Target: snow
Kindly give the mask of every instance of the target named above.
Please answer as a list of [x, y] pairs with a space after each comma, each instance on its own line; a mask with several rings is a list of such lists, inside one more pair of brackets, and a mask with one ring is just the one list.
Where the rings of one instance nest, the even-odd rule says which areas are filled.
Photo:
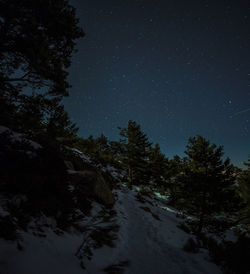
[[[202, 249], [197, 253], [188, 253], [183, 250], [183, 246], [191, 236], [177, 227], [183, 220], [175, 216], [178, 211], [166, 205], [167, 196], [152, 193], [152, 198], [145, 196], [145, 204], [137, 201], [137, 194], [140, 188], [134, 187], [131, 191], [121, 181], [113, 192], [116, 198], [114, 209], [117, 214], [111, 218], [105, 219], [102, 212], [105, 208], [94, 201], [90, 216], [84, 218], [81, 223], [86, 229], [87, 233], [80, 233], [73, 229], [69, 232], [65, 232], [61, 235], [55, 232], [56, 226], [55, 220], [44, 216], [35, 223], [43, 230], [39, 237], [31, 227], [27, 232], [19, 231], [21, 238], [19, 242], [24, 249], [18, 250], [17, 243], [0, 239], [0, 274], [78, 274], [85, 272], [91, 274], [103, 273], [105, 268], [126, 262], [122, 268], [125, 274], [162, 274], [166, 273], [175, 274], [221, 274], [219, 267], [210, 262], [207, 250]], [[82, 261], [86, 269], [81, 267], [79, 258], [75, 254], [88, 235], [98, 227], [102, 227], [115, 224], [119, 226], [119, 231], [115, 232], [117, 237], [114, 241], [115, 247], [105, 246], [95, 249], [91, 247], [93, 254], [90, 261], [84, 253]], [[108, 166], [107, 168], [118, 180], [121, 175], [120, 171]], [[2, 205], [4, 200], [0, 197], [0, 216], [7, 216], [8, 214]], [[76, 149], [71, 149], [81, 156], [84, 161], [91, 162], [90, 158]], [[12, 138], [16, 140], [23, 139], [22, 134], [11, 131]], [[10, 129], [0, 125], [0, 133]], [[39, 147], [40, 145], [29, 140], [33, 146]], [[68, 174], [76, 171], [68, 169]], [[17, 202], [24, 197], [18, 197]], [[79, 216], [82, 215], [79, 209]], [[72, 185], [69, 190], [72, 191]]]
[[68, 148], [75, 152], [79, 154], [81, 154], [83, 153], [79, 150], [75, 148], [66, 147]]
[[89, 158], [91, 157], [89, 157], [81, 152], [81, 151], [75, 148], [69, 148], [68, 146], [69, 149], [76, 153], [81, 157], [83, 161], [88, 163], [92, 163], [92, 160]]
[[[92, 260], [87, 265], [88, 273], [101, 273], [100, 270], [110, 265], [117, 265], [121, 262], [128, 261], [129, 265], [124, 268], [126, 273], [162, 274], [163, 273], [186, 274], [211, 273], [215, 274], [221, 272], [217, 266], [207, 260], [208, 256], [207, 251], [203, 250], [197, 254], [188, 253], [183, 250], [183, 246], [190, 237], [190, 235], [176, 227], [181, 221], [172, 213], [164, 210], [157, 206], [152, 206], [149, 204], [139, 204], [135, 196], [136, 192], [125, 190], [125, 187], [122, 191], [118, 191], [117, 194], [119, 198], [116, 207], [118, 213], [117, 222], [120, 226], [118, 240], [116, 244], [116, 248], [108, 248], [106, 247], [95, 252]], [[149, 213], [140, 208], [141, 205], [146, 206], [155, 214], [159, 215], [160, 221], [156, 219]]]
[[28, 233], [22, 233], [23, 240], [22, 244], [25, 248], [20, 251], [10, 242], [0, 240], [0, 274], [14, 274], [16, 273], [21, 274], [54, 274], [58, 273], [63, 274], [82, 274], [83, 272], [76, 257], [73, 255], [78, 245], [81, 240], [81, 236], [75, 235], [60, 236], [49, 230], [46, 233], [46, 238], [38, 237]]
[[[102, 270], [112, 265], [118, 265], [122, 262], [129, 262], [124, 268], [124, 273], [131, 274], [141, 273], [146, 274], [160, 274], [164, 273], [183, 274], [214, 274], [221, 273], [218, 267], [209, 261], [209, 257], [206, 250], [201, 250], [198, 254], [188, 253], [183, 250], [183, 246], [191, 236], [177, 227], [181, 220], [177, 218], [175, 213], [162, 209], [163, 205], [161, 200], [154, 197], [154, 205], [147, 203], [140, 203], [136, 198], [137, 191], [128, 189], [120, 185], [121, 189], [115, 190], [117, 201], [115, 207], [117, 214], [111, 223], [115, 222], [120, 226], [114, 248], [104, 246], [101, 248], [92, 250], [93, 255], [91, 260], [83, 259], [84, 264], [86, 267], [86, 273], [93, 274], [104, 273]], [[69, 274], [73, 273], [76, 274], [84, 272], [80, 265], [80, 261], [75, 255], [76, 251], [86, 236], [75, 232], [58, 235], [51, 229], [45, 227], [44, 232], [45, 237], [40, 237], [36, 236], [31, 233], [23, 232], [21, 234], [23, 240], [19, 243], [25, 248], [21, 250], [16, 249], [16, 244], [2, 240], [0, 240], [0, 269], [4, 270], [3, 274]], [[104, 207], [95, 202], [90, 216], [83, 221], [87, 228], [106, 225], [96, 218]], [[159, 216], [159, 220], [153, 216]], [[145, 212], [145, 208], [150, 209]]]
[[[36, 142], [33, 141], [24, 137], [24, 134], [15, 132], [16, 131], [13, 131], [7, 127], [0, 125], [0, 134], [6, 132], [8, 132], [10, 135], [12, 141], [15, 142], [15, 141], [20, 142], [24, 141], [29, 143], [34, 149], [38, 149], [42, 148], [42, 146]], [[27, 153], [30, 153], [28, 150]]]
[[68, 174], [76, 174], [77, 172], [77, 171], [69, 169], [67, 171]]
[[156, 196], [157, 197], [164, 200], [168, 200], [169, 199], [169, 195], [165, 195], [158, 193], [160, 192], [156, 192], [154, 193]]

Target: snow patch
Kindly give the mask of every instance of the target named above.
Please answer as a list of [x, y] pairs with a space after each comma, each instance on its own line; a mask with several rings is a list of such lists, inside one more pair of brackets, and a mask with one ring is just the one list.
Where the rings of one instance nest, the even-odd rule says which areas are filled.
[[41, 145], [36, 142], [33, 141], [24, 137], [24, 134], [15, 132], [16, 131], [13, 131], [7, 127], [0, 125], [0, 134], [5, 133], [5, 132], [11, 135], [10, 136], [10, 137], [13, 142], [18, 141], [16, 142], [20, 142], [24, 141], [30, 144], [33, 148], [37, 150], [37, 149], [41, 149], [42, 147]]

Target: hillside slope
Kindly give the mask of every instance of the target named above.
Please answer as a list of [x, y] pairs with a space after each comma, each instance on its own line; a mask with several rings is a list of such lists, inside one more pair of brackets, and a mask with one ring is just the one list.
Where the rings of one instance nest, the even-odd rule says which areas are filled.
[[[85, 222], [91, 229], [88, 231], [94, 232], [97, 226], [103, 227], [107, 226], [118, 225], [120, 230], [116, 231], [112, 248], [105, 245], [100, 248], [95, 248], [91, 241], [86, 241], [86, 248], [88, 246], [91, 251], [91, 261], [83, 256], [83, 263], [86, 269], [82, 269], [75, 255], [77, 250], [84, 239], [86, 240], [89, 234], [82, 234], [76, 232], [66, 233], [57, 235], [52, 229], [44, 228], [40, 235], [35, 235], [31, 233], [21, 233], [23, 240], [22, 242], [23, 250], [18, 250], [15, 245], [10, 242], [0, 240], [0, 274], [31, 274], [35, 273], [39, 274], [46, 273], [51, 274], [88, 273], [143, 273], [148, 274], [153, 273], [160, 274], [165, 273], [176, 274], [221, 273], [218, 267], [210, 262], [206, 250], [201, 250], [198, 254], [188, 253], [183, 250], [183, 246], [190, 236], [177, 227], [181, 220], [172, 213], [161, 208], [162, 202], [158, 199], [147, 199], [152, 205], [147, 202], [143, 203], [137, 201], [136, 190], [129, 190], [122, 186], [120, 190], [116, 190], [117, 200], [115, 207], [116, 216], [105, 221], [99, 216], [103, 209], [100, 205], [96, 204], [92, 211], [92, 217], [86, 219]], [[49, 222], [48, 218], [44, 224]]]
[[144, 203], [139, 202], [137, 198], [137, 191], [129, 190], [124, 187], [117, 192], [118, 200], [116, 204], [117, 216], [116, 220], [120, 227], [115, 248], [103, 248], [103, 250], [98, 250], [93, 258], [87, 265], [88, 273], [99, 273], [100, 269], [105, 269], [111, 273], [122, 273], [122, 269], [126, 273], [143, 273], [147, 274], [154, 273], [158, 274], [167, 273], [179, 274], [184, 273], [196, 274], [201, 273], [221, 273], [218, 267], [210, 262], [206, 250], [202, 250], [197, 254], [188, 253], [183, 250], [183, 246], [190, 236], [177, 227], [181, 220], [174, 216], [176, 215], [161, 208], [164, 204], [156, 197], [152, 199], [147, 197], [148, 202], [144, 201]]
[[[97, 194], [97, 200], [91, 198], [92, 208], [89, 213], [83, 213], [81, 208], [75, 208], [75, 215], [80, 217], [77, 223], [71, 223], [63, 229], [57, 223], [57, 216], [42, 215], [30, 216], [29, 221], [23, 228], [10, 210], [11, 203], [18, 210], [22, 209], [21, 205], [28, 198], [21, 194], [12, 197], [0, 194], [0, 216], [1, 224], [7, 227], [1, 227], [1, 233], [6, 236], [0, 239], [0, 274], [65, 274], [96, 273], [165, 274], [200, 274], [221, 273], [218, 267], [209, 261], [209, 257], [205, 249], [200, 249], [199, 253], [188, 253], [183, 250], [183, 246], [191, 236], [178, 228], [178, 224], [183, 220], [175, 216], [174, 209], [167, 211], [166, 201], [153, 193], [136, 187], [129, 189], [118, 179], [123, 177], [122, 171], [114, 168], [95, 165], [88, 157], [75, 150], [86, 169], [81, 171], [68, 170], [69, 178], [69, 190], [78, 199], [83, 200], [90, 198], [77, 193], [72, 180], [75, 174], [81, 176], [78, 184], [84, 184], [96, 183], [92, 180], [99, 180], [99, 186], [102, 186]], [[115, 199], [115, 204], [103, 203], [105, 197], [100, 192], [109, 192], [103, 175], [106, 171], [117, 182], [113, 190], [113, 195]], [[35, 146], [32, 158], [36, 162], [36, 151], [43, 148], [39, 144], [27, 139], [24, 141], [30, 143], [29, 149]], [[10, 143], [25, 138], [18, 133], [10, 132]], [[17, 238], [8, 237], [12, 232], [9, 225], [9, 220], [16, 225]], [[0, 127], [1, 131], [7, 131], [6, 127]], [[25, 154], [29, 151], [20, 151]], [[91, 180], [87, 177], [92, 176]]]

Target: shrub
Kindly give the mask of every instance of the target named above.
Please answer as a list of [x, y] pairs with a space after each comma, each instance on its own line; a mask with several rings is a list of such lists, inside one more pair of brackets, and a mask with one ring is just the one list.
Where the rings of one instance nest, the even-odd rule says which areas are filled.
[[232, 274], [249, 274], [250, 272], [250, 265], [249, 261], [250, 255], [250, 238], [245, 236], [246, 235], [241, 235], [238, 239], [236, 243], [228, 242], [225, 246], [225, 261], [223, 265], [224, 271], [225, 273]]
[[[72, 196], [68, 188], [68, 178], [65, 165], [60, 150], [56, 147], [52, 146], [48, 144], [42, 148], [37, 150], [32, 147], [27, 140], [20, 140], [13, 141], [10, 135], [2, 134], [0, 136], [1, 145], [0, 160], [1, 171], [0, 178], [0, 190], [8, 198], [7, 209], [17, 220], [17, 224], [24, 230], [31, 216], [38, 217], [43, 214], [57, 218], [60, 216], [66, 221], [72, 212], [73, 204]], [[14, 204], [13, 199], [20, 196], [26, 199]]]

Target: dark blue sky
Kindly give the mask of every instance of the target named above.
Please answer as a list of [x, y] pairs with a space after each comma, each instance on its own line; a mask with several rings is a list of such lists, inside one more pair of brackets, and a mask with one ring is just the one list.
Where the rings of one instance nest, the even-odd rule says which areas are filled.
[[159, 143], [163, 152], [169, 157], [178, 154], [182, 156], [189, 137], [199, 134], [219, 145], [224, 145], [226, 156], [230, 157], [235, 164], [242, 166], [242, 162], [247, 160], [250, 149], [250, 1], [215, 1], [204, 0], [196, 1], [150, 0], [71, 0], [72, 5], [76, 7], [80, 23], [87, 36], [77, 42], [78, 52], [72, 60], [69, 79], [72, 85], [69, 98], [65, 99], [65, 105], [73, 120], [80, 127], [79, 135], [85, 137], [92, 135], [97, 136], [102, 133], [111, 139], [119, 139], [117, 126], [125, 127], [129, 118], [138, 122], [151, 141]]

